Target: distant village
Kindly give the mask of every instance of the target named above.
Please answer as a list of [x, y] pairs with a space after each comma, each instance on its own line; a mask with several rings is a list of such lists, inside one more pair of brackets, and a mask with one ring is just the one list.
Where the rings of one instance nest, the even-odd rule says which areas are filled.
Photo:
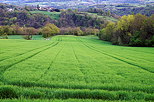
[[55, 8], [47, 6], [43, 6], [45, 7], [41, 6], [37, 5], [38, 6], [32, 6], [18, 7], [6, 4], [1, 4], [0, 2], [0, 8], [5, 8], [8, 12], [12, 12], [16, 10], [21, 10], [25, 9], [31, 11], [37, 10], [40, 11], [55, 12], [60, 12], [60, 9]]
[[40, 11], [44, 11], [53, 12], [60, 12], [60, 9], [58, 9], [50, 7], [40, 7], [38, 4], [36, 8], [36, 9]]

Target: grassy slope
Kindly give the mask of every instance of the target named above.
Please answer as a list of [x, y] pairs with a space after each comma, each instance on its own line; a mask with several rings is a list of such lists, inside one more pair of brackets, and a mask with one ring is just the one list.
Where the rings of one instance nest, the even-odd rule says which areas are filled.
[[[32, 13], [41, 13], [49, 16], [49, 18], [50, 16], [52, 20], [53, 19], [58, 20], [60, 17], [60, 12], [54, 12], [40, 11], [29, 11]], [[100, 18], [102, 18], [106, 20], [115, 22], [118, 21], [118, 20], [112, 17], [105, 16], [101, 16], [94, 13], [87, 13], [91, 16], [96, 16]]]
[[39, 13], [44, 14], [48, 16], [52, 19], [58, 20], [60, 17], [60, 13], [62, 12], [54, 12], [42, 11], [29, 11], [32, 13]]
[[98, 15], [95, 13], [87, 13], [92, 16], [96, 16], [100, 18], [102, 18], [108, 21], [117, 22], [119, 20], [112, 17], [104, 16]]
[[[0, 52], [0, 96], [5, 94], [9, 90], [10, 95], [8, 96], [19, 98], [19, 97], [45, 99], [48, 101], [47, 99], [65, 99], [72, 98], [72, 100], [77, 101], [77, 99], [88, 99], [84, 101], [97, 101], [91, 99], [109, 100], [113, 101], [122, 100], [126, 101], [135, 100], [141, 102], [145, 100], [154, 100], [154, 95], [153, 91], [154, 87], [154, 62], [154, 48], [136, 47], [132, 47], [114, 46], [107, 42], [98, 41], [97, 37], [91, 37], [59, 36], [54, 36], [51, 41], [37, 40], [30, 41], [22, 40], [0, 40], [1, 51]], [[10, 100], [2, 100], [6, 102]], [[10, 96], [13, 94], [16, 96]]]

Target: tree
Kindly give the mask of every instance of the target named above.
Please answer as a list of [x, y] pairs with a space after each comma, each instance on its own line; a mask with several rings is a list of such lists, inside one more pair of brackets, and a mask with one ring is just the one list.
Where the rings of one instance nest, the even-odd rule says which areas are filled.
[[42, 28], [41, 33], [44, 35], [42, 36], [46, 38], [60, 33], [60, 29], [56, 26], [53, 24], [47, 23], [49, 24], [47, 24]]
[[135, 19], [133, 23], [132, 24], [132, 29], [131, 27], [132, 31], [132, 35], [130, 43], [130, 45], [135, 46], [151, 46], [153, 45], [152, 42], [154, 34], [154, 15], [153, 15], [149, 17], [145, 16], [146, 15], [137, 14], [136, 16], [135, 14]]
[[82, 28], [83, 32], [83, 35], [95, 35], [99, 34], [99, 30], [98, 29], [87, 27], [89, 28]]
[[38, 32], [35, 28], [31, 27], [25, 27], [23, 28], [24, 36], [23, 34], [24, 38], [24, 39], [29, 40], [33, 39], [32, 38], [32, 35], [34, 35], [38, 33]]
[[76, 27], [78, 28], [75, 28], [73, 32], [74, 32], [74, 35], [78, 36], [82, 36], [83, 34], [82, 29], [81, 31], [80, 27]]
[[110, 41], [112, 40], [112, 37], [115, 32], [114, 30], [115, 28], [115, 23], [111, 22], [109, 22], [106, 27], [107, 28], [104, 28], [100, 31], [99, 36], [99, 38], [103, 40]]
[[149, 17], [146, 16], [141, 14], [136, 14], [138, 15], [134, 15], [122, 16], [120, 20], [116, 23], [115, 24], [110, 22], [110, 23], [106, 24], [108, 25], [100, 31], [99, 38], [103, 40], [112, 41], [112, 44], [124, 45], [137, 46], [154, 46], [154, 15], [153, 15]]
[[7, 34], [6, 30], [7, 32], [6, 28], [8, 27], [4, 26], [0, 26], [0, 38], [5, 39], [9, 38], [8, 37]]
[[82, 36], [83, 35], [83, 31], [79, 28], [81, 27], [75, 27], [73, 28], [70, 27], [66, 28], [61, 28], [61, 34], [64, 35], [71, 35]]
[[24, 34], [23, 31], [23, 27], [21, 27], [17, 25], [11, 25], [10, 27], [13, 29], [12, 34], [17, 35]]
[[0, 33], [3, 34], [4, 34], [4, 33], [8, 35], [11, 34], [12, 34], [13, 30], [10, 26], [0, 26]]
[[130, 15], [126, 16], [122, 16], [122, 17], [118, 22], [115, 29], [115, 32], [118, 32], [114, 34], [118, 34], [118, 37], [115, 39], [113, 39], [117, 41], [114, 41], [120, 44], [120, 45], [127, 44], [130, 42], [130, 38], [132, 34], [130, 33], [133, 33], [129, 31], [131, 31], [131, 26], [134, 21], [134, 15]]

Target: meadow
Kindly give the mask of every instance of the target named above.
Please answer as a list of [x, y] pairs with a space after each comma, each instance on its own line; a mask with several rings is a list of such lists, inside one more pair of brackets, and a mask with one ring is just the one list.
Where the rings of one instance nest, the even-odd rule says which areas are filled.
[[56, 102], [119, 102], [137, 102], [154, 101], [154, 47], [132, 47], [111, 45], [111, 43], [99, 40], [96, 36], [87, 36], [81, 37], [73, 36], [67, 35], [69, 36], [55, 36], [50, 39], [52, 40], [35, 40], [13, 39], [1, 39], [0, 42], [0, 101], [5, 102], [17, 102], [15, 101], [24, 102], [47, 102], [51, 101]]
[[[8, 39], [24, 39], [24, 36], [22, 35], [8, 35]], [[32, 40], [43, 40], [44, 38], [43, 39], [42, 35], [33, 35], [32, 38]]]
[[95, 17], [102, 18], [108, 21], [117, 22], [119, 20], [112, 17], [106, 16], [102, 16], [95, 13], [89, 13], [87, 14], [93, 17], [94, 16]]
[[40, 13], [48, 16], [52, 19], [57, 20], [60, 18], [60, 13], [62, 12], [54, 12], [42, 11], [29, 11], [32, 13]]

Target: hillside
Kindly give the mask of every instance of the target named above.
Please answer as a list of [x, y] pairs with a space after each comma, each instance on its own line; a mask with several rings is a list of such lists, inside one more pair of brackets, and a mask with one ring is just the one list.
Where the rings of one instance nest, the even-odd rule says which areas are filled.
[[43, 14], [49, 16], [51, 19], [58, 20], [60, 19], [60, 16], [61, 12], [54, 12], [42, 11], [30, 11], [31, 13], [36, 14]]
[[[80, 2], [97, 2], [95, 3], [103, 1], [114, 2], [119, 3], [117, 2], [124, 3], [134, 3], [145, 2], [149, 0], [83, 0]], [[74, 1], [78, 1], [76, 0], [11, 0], [12, 2], [15, 1], [14, 2], [16, 1], [20, 2], [18, 1], [23, 2], [50, 2], [48, 1], [53, 2], [63, 2]], [[8, 0], [1, 0], [1, 2], [4, 1], [5, 2], [10, 0]]]
[[99, 15], [96, 13], [82, 12], [74, 10], [69, 9], [67, 10], [62, 10], [62, 12], [58, 12], [48, 11], [48, 10], [46, 7], [45, 10], [38, 10], [37, 7], [31, 6], [22, 7], [5, 4], [1, 3], [0, 6], [0, 25], [6, 26], [6, 25], [10, 26], [14, 25], [18, 25], [22, 27], [25, 26], [25, 27], [29, 27], [40, 28], [44, 26], [48, 23], [52, 23], [61, 28], [62, 27], [85, 27], [98, 28], [96, 29], [101, 28], [101, 25], [106, 23], [109, 21], [117, 21], [117, 18], [115, 18], [110, 14], [107, 13], [109, 12], [104, 11], [102, 15]]
[[23, 7], [26, 6], [38, 6], [38, 5], [42, 7], [50, 7], [60, 9], [78, 9], [80, 11], [87, 11], [89, 9], [93, 8], [97, 8], [101, 9], [105, 11], [109, 11], [113, 13], [114, 14], [121, 16], [131, 14], [133, 13], [136, 14], [140, 13], [148, 16], [152, 15], [154, 12], [154, 1], [152, 0], [10, 0], [1, 0], [0, 2], [4, 3], [11, 4]]
[[154, 75], [153, 77], [154, 69], [154, 58], [154, 48], [136, 47], [125, 47], [112, 45], [107, 42], [98, 40], [98, 38], [94, 36], [79, 37], [73, 36], [56, 36], [49, 40], [35, 40], [31, 41], [23, 40], [0, 40], [1, 51], [0, 54], [0, 102], [13, 101], [38, 101], [36, 102], [45, 101], [68, 101], [66, 102], [72, 101], [91, 102], [95, 101], [102, 102], [102, 101], [109, 102], [113, 101], [117, 102], [129, 102], [133, 101], [138, 102], [153, 101], [153, 94]]

